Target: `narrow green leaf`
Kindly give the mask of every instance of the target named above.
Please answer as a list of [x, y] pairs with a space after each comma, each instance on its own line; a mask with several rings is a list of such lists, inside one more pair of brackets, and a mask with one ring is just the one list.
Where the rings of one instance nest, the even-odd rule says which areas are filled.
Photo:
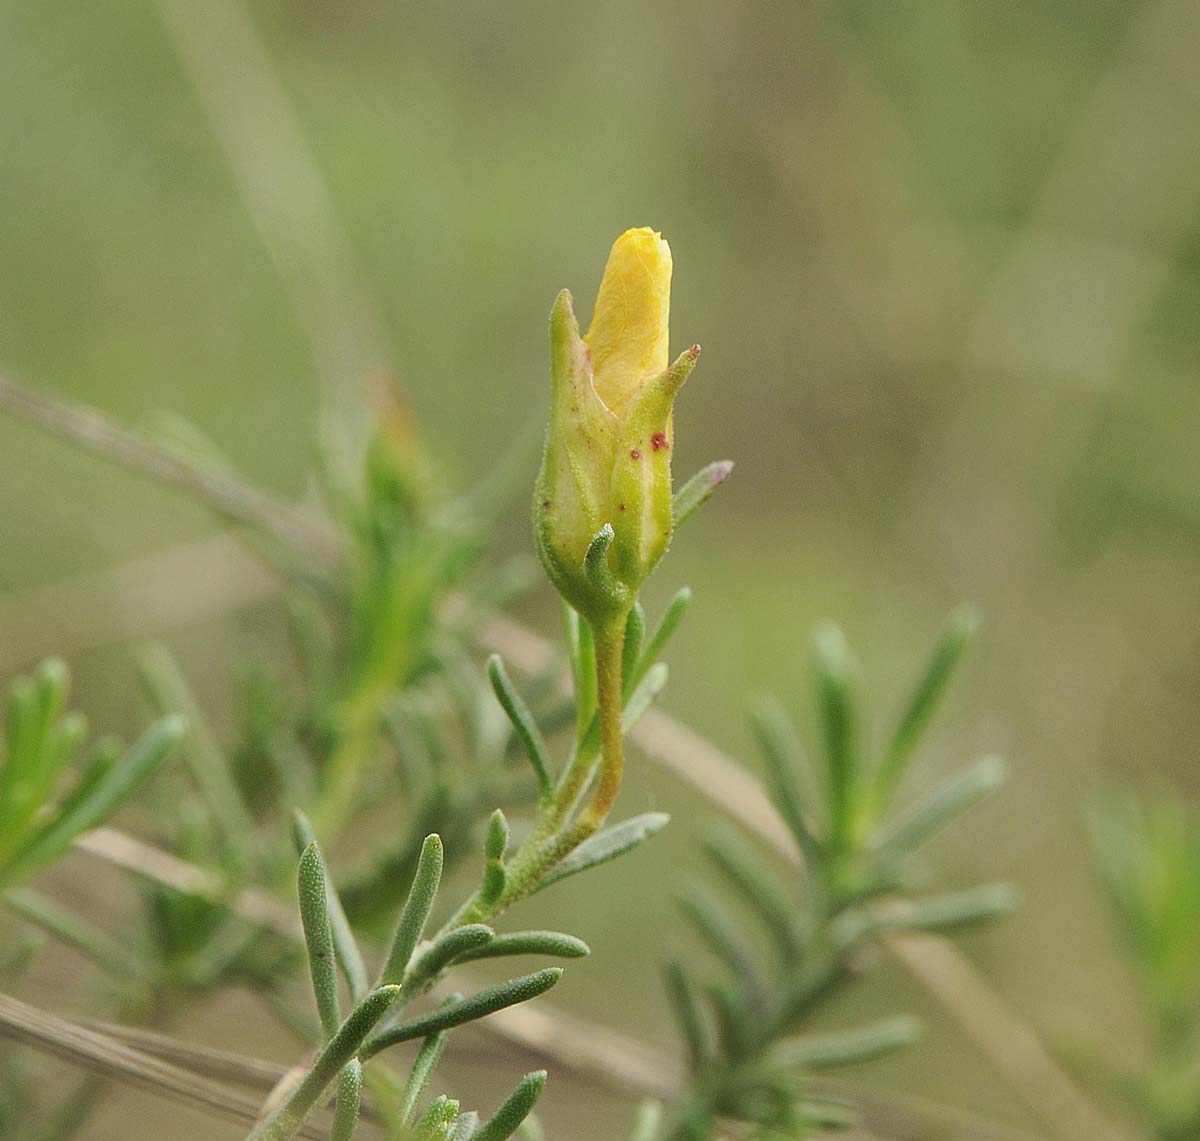
[[505, 816], [502, 810], [497, 808], [490, 817], [485, 843], [485, 858], [489, 860], [504, 860], [510, 837], [510, 830]]
[[38, 734], [44, 740], [49, 736], [54, 726], [64, 712], [70, 685], [69, 667], [59, 658], [50, 658], [43, 662], [36, 673], [34, 679], [37, 690], [40, 715]]
[[495, 932], [488, 926], [481, 924], [468, 924], [445, 933], [437, 939], [419, 956], [406, 976], [406, 985], [413, 986], [418, 979], [422, 981], [434, 978], [441, 970], [457, 960], [459, 956], [491, 943], [495, 937]]
[[539, 802], [543, 805], [550, 803], [554, 797], [554, 781], [551, 770], [551, 764], [544, 740], [532, 714], [508, 676], [500, 656], [493, 654], [487, 661], [487, 672], [496, 696], [512, 724], [534, 770], [539, 792]]
[[679, 961], [671, 960], [664, 969], [667, 994], [687, 1048], [690, 1071], [695, 1074], [709, 1061], [710, 1055], [707, 1032], [698, 995], [690, 976]]
[[726, 965], [737, 980], [750, 986], [752, 992], [757, 993], [761, 990], [754, 961], [740, 934], [738, 926], [712, 893], [699, 883], [694, 883], [679, 899], [680, 906], [710, 948]]
[[69, 788], [57, 808], [58, 815], [73, 814], [79, 806], [89, 800], [93, 791], [122, 757], [124, 752], [123, 744], [116, 738], [108, 736], [92, 744], [83, 762], [75, 784]]
[[925, 668], [899, 720], [875, 780], [876, 802], [883, 809], [891, 802], [915, 747], [934, 714], [963, 655], [978, 629], [980, 617], [973, 607], [961, 607], [953, 612], [942, 627]]
[[766, 697], [751, 711], [751, 727], [766, 764], [767, 783], [773, 802], [796, 839], [810, 872], [820, 867], [822, 847], [809, 817], [810, 806], [801, 775], [802, 753], [791, 719], [781, 704], [774, 698]]
[[999, 757], [989, 756], [981, 758], [961, 772], [937, 787], [894, 823], [884, 828], [880, 834], [876, 850], [877, 861], [884, 866], [906, 856], [922, 845], [1002, 784], [1007, 774], [1007, 767]]
[[490, 819], [485, 842], [485, 863], [483, 879], [480, 891], [480, 899], [483, 904], [490, 906], [496, 904], [502, 897], [507, 881], [504, 859], [509, 841], [509, 828], [503, 812], [497, 807]]
[[406, 900], [401, 912], [388, 956], [380, 976], [380, 983], [397, 982], [403, 978], [410, 959], [427, 922], [439, 887], [444, 858], [442, 842], [438, 834], [430, 834], [424, 841], [415, 874]]
[[298, 871], [298, 885], [299, 905], [307, 952], [311, 979], [321, 1024], [327, 1041], [337, 1032], [341, 1020], [337, 990], [336, 960], [326, 895], [327, 873], [316, 841], [307, 845], [300, 857]]
[[42, 808], [52, 792], [65, 757], [58, 747], [59, 721], [69, 692], [69, 672], [62, 660], [51, 658], [42, 663], [32, 678], [32, 701], [22, 714], [29, 719], [21, 728], [23, 741], [15, 754], [11, 751], [6, 761], [3, 802], [0, 806], [0, 831], [21, 831]]
[[35, 799], [38, 804], [45, 804], [54, 793], [60, 775], [76, 758], [87, 736], [88, 720], [82, 713], [68, 712], [58, 722], [51, 731], [46, 747], [50, 755], [48, 763], [42, 765], [42, 785], [37, 791]]
[[30, 875], [65, 851], [76, 836], [101, 823], [113, 812], [165, 762], [186, 730], [186, 722], [180, 717], [173, 716], [164, 718], [152, 725], [118, 762], [107, 768], [89, 788], [87, 798], [73, 799], [19, 850], [0, 876], [0, 889]]
[[499, 935], [478, 947], [461, 954], [455, 960], [459, 963], [484, 959], [530, 954], [567, 958], [579, 958], [590, 954], [590, 949], [584, 941], [571, 935], [552, 931], [531, 930]]
[[724, 460], [711, 462], [690, 478], [686, 482], [675, 495], [673, 501], [674, 527], [678, 527], [706, 501], [731, 472], [734, 466], [733, 461]]
[[7, 749], [4, 766], [0, 771], [0, 836], [21, 833], [31, 813], [38, 807], [32, 800], [32, 794], [37, 785], [38, 771], [42, 758], [40, 692], [34, 681], [20, 677], [13, 683], [8, 694], [6, 727]]
[[351, 1141], [356, 1130], [360, 1110], [363, 1081], [363, 1073], [361, 1063], [356, 1059], [352, 1059], [341, 1071], [338, 1078], [338, 1086], [334, 1120], [331, 1132], [331, 1141]]
[[581, 740], [596, 713], [597, 689], [594, 650], [594, 640], [590, 624], [564, 601], [563, 606], [574, 686], [576, 713], [576, 737]]
[[579, 845], [539, 882], [536, 890], [540, 891], [551, 884], [623, 855], [666, 826], [670, 819], [668, 814], [656, 812], [651, 812], [637, 816], [597, 833]]
[[[337, 892], [326, 867], [326, 894], [328, 913], [336, 959], [346, 979], [352, 1002], [359, 1002], [369, 987], [366, 966]], [[292, 823], [293, 839], [300, 853], [310, 844], [316, 843], [316, 837], [307, 816], [299, 810], [294, 810]]]
[[799, 942], [799, 905], [790, 895], [756, 850], [734, 829], [722, 822], [711, 826], [704, 844], [709, 855], [739, 893], [740, 897], [755, 910], [773, 937], [786, 961], [796, 952]]
[[248, 1135], [247, 1141], [288, 1141], [300, 1127], [340, 1072], [357, 1054], [368, 1035], [399, 995], [399, 986], [384, 986], [371, 991], [351, 1012], [332, 1039], [320, 1052], [300, 1083], [283, 1104], [278, 1107]]
[[637, 681], [636, 672], [642, 649], [642, 644], [645, 633], [645, 613], [640, 603], [635, 603], [627, 618], [623, 649], [622, 672], [622, 689], [626, 696], [631, 693]]
[[513, 1135], [532, 1110], [544, 1088], [547, 1076], [545, 1071], [536, 1071], [525, 1076], [513, 1092], [492, 1117], [475, 1133], [473, 1141], [505, 1141]]
[[640, 656], [635, 674], [629, 689], [632, 690], [656, 661], [681, 624], [692, 602], [692, 591], [687, 587], [683, 587], [675, 593], [667, 607], [660, 622], [650, 635]]
[[901, 899], [887, 902], [872, 910], [872, 923], [876, 930], [946, 930], [993, 921], [1018, 910], [1022, 902], [1020, 893], [1010, 884], [994, 883], [956, 892], [950, 892], [915, 900]]
[[915, 1042], [922, 1036], [922, 1026], [916, 1018], [900, 1016], [882, 1021], [872, 1026], [843, 1032], [807, 1036], [779, 1043], [772, 1050], [773, 1059], [781, 1066], [811, 1070], [859, 1064], [883, 1057]]
[[737, 1060], [756, 1050], [755, 1035], [757, 1018], [748, 1010], [746, 994], [742, 993], [734, 983], [725, 978], [707, 980], [703, 989], [716, 1018], [719, 1045], [731, 1059]]
[[484, 1017], [504, 1008], [535, 998], [555, 985], [563, 973], [561, 968], [547, 968], [535, 973], [510, 980], [427, 1014], [392, 1026], [376, 1034], [365, 1043], [362, 1056], [364, 1060], [397, 1043], [427, 1036]]
[[833, 623], [822, 623], [813, 634], [812, 655], [816, 678], [819, 711], [825, 743], [827, 794], [831, 844], [836, 847], [846, 841], [849, 835], [858, 771], [857, 714], [854, 687], [856, 668], [843, 632]]
[[413, 1115], [444, 1049], [446, 1038], [446, 1032], [440, 1032], [426, 1037], [414, 1061], [399, 1104], [400, 1121], [405, 1124], [412, 1120]]
[[181, 750], [182, 758], [189, 768], [201, 795], [221, 829], [232, 853], [244, 853], [246, 842], [254, 836], [254, 822], [243, 800], [230, 768], [203, 716], [187, 681], [173, 656], [162, 645], [150, 645], [140, 655], [140, 673], [159, 714], [180, 713], [187, 717], [191, 731]]
[[621, 724], [623, 733], [628, 734], [638, 722], [665, 687], [670, 670], [666, 663], [659, 662], [652, 666], [638, 685], [629, 699], [622, 712]]
[[139, 969], [137, 957], [93, 924], [61, 906], [52, 899], [31, 889], [11, 891], [3, 897], [4, 904], [30, 922], [74, 948], [119, 979], [128, 980], [136, 977]]

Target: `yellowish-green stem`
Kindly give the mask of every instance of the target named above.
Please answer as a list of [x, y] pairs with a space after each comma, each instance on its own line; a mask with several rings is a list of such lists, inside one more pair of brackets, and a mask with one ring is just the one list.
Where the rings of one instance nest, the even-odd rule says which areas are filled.
[[595, 654], [597, 681], [597, 703], [601, 734], [601, 764], [595, 791], [579, 822], [595, 828], [604, 822], [614, 804], [620, 789], [623, 774], [622, 691], [622, 664], [625, 635], [625, 623], [623, 619], [595, 631]]

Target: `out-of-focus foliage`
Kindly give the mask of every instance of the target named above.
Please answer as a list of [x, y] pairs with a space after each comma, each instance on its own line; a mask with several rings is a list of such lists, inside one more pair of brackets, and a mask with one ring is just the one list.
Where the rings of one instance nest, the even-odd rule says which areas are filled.
[[1125, 796], [1098, 803], [1092, 815], [1093, 845], [1123, 943], [1136, 970], [1144, 996], [1151, 1035], [1149, 1060], [1143, 1073], [1122, 1075], [1122, 1085], [1161, 1141], [1186, 1141], [1200, 1133], [1200, 815], [1175, 796]]
[[912, 867], [926, 843], [999, 786], [1005, 771], [997, 758], [984, 758], [897, 810], [892, 801], [977, 622], [964, 608], [948, 619], [879, 759], [871, 759], [866, 745], [858, 667], [839, 628], [826, 623], [813, 638], [814, 675], [823, 736], [816, 763], [808, 760], [786, 709], [772, 701], [757, 712], [754, 723], [768, 769], [770, 794], [802, 857], [799, 886], [779, 876], [753, 844], [727, 825], [710, 832], [706, 852], [753, 922], [747, 923], [703, 883], [693, 883], [681, 901], [685, 915], [724, 968], [719, 977], [700, 988], [682, 962], [671, 962], [667, 982], [688, 1049], [690, 1091], [668, 1134], [672, 1141], [704, 1141], [722, 1116], [752, 1123], [764, 1137], [795, 1137], [810, 1127], [836, 1127], [854, 1122], [853, 1108], [814, 1097], [808, 1087], [813, 1072], [875, 1060], [901, 1049], [920, 1036], [918, 1020], [895, 1016], [871, 1025], [815, 1034], [804, 1032], [816, 1008], [827, 1004], [855, 973], [871, 938], [881, 932], [964, 929], [1008, 913], [1016, 906], [1016, 894], [1005, 883], [912, 897]]

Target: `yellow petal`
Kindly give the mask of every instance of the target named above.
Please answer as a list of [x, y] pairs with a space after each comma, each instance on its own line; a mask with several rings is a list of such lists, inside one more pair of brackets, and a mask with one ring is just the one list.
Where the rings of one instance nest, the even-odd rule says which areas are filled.
[[595, 391], [617, 416], [644, 379], [662, 372], [669, 365], [668, 330], [672, 260], [669, 246], [659, 233], [645, 227], [626, 231], [612, 246], [594, 309], [592, 323], [584, 339], [591, 350]]

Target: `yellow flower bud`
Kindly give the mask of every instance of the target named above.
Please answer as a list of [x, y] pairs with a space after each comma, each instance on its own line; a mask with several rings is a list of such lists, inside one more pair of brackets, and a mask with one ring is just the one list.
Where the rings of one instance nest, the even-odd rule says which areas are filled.
[[672, 260], [669, 245], [660, 234], [647, 228], [627, 230], [613, 245], [597, 297], [592, 322], [584, 339], [591, 352], [594, 387], [602, 402], [618, 416], [643, 381], [665, 370], [669, 362], [668, 333]]
[[672, 261], [669, 246], [659, 233], [644, 228], [626, 231], [614, 244], [605, 270], [588, 334], [581, 338], [568, 291], [559, 295], [551, 315], [552, 408], [542, 468], [535, 491], [535, 531], [539, 553], [552, 581], [568, 601], [588, 619], [604, 620], [628, 611], [640, 586], [666, 550], [672, 532], [671, 415], [674, 399], [700, 354], [696, 345], [668, 366], [668, 326]]

